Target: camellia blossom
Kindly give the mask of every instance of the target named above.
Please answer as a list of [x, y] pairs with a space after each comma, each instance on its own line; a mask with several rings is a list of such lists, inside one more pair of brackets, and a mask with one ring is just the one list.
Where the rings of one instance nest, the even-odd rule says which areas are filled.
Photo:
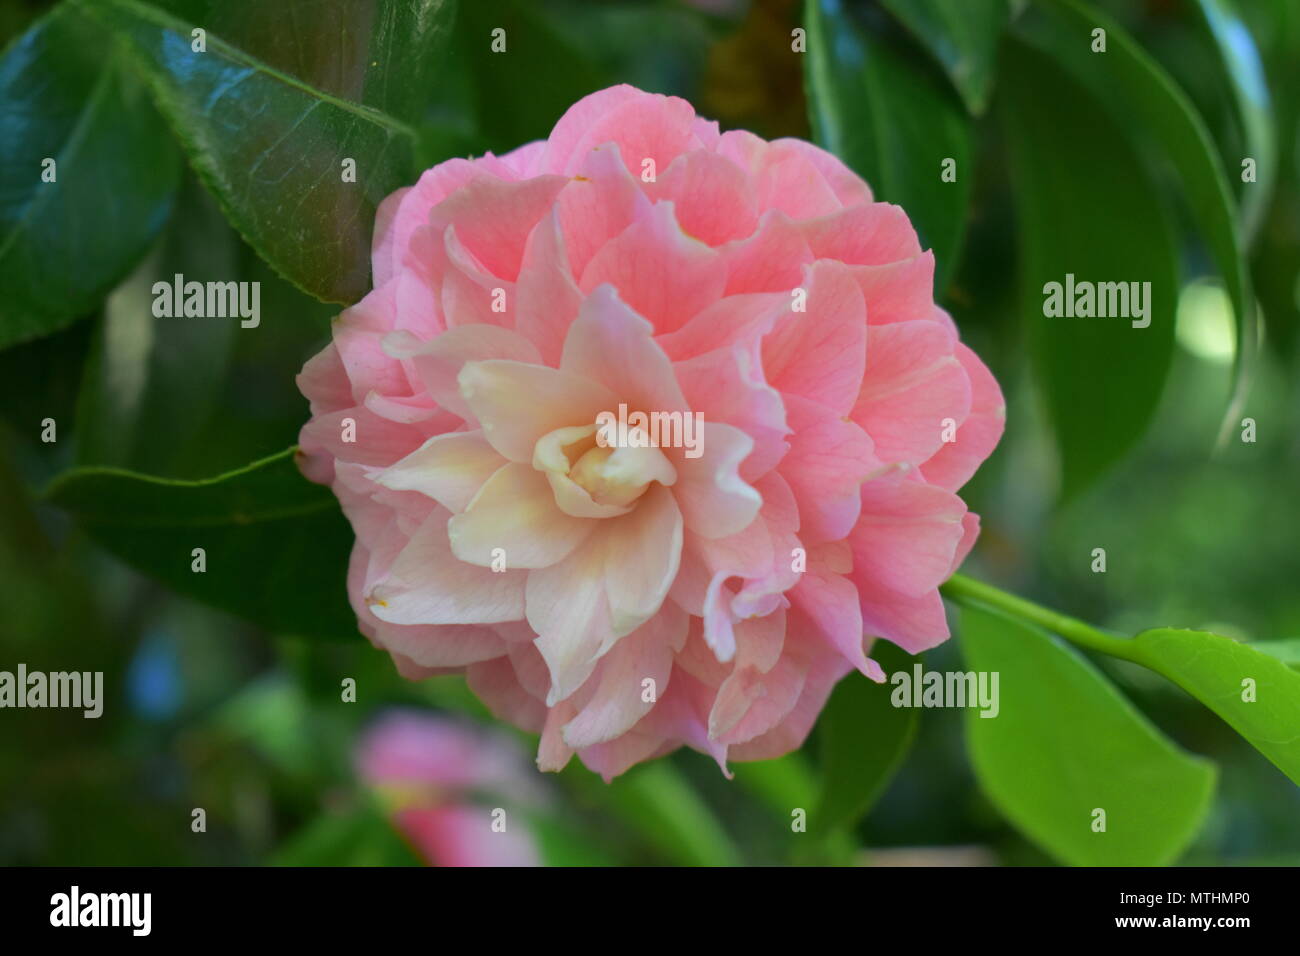
[[[308, 362], [298, 380], [313, 412], [301, 435], [301, 467], [312, 480], [331, 484], [356, 533], [347, 586], [361, 629], [410, 678], [463, 670], [472, 689], [500, 718], [541, 735], [538, 766], [558, 770], [574, 755], [607, 778], [685, 745], [725, 762], [776, 757], [801, 745], [835, 683], [853, 668], [878, 681], [885, 675], [867, 653], [877, 637], [917, 654], [949, 637], [938, 586], [965, 559], [979, 524], [956, 493], [998, 443], [1005, 413], [1000, 389], [933, 299], [933, 262], [900, 207], [874, 201], [869, 187], [835, 157], [805, 142], [721, 131], [682, 100], [618, 86], [585, 97], [566, 112], [548, 138], [505, 155], [445, 161], [384, 201], [378, 212], [373, 243], [374, 290], [335, 321], [332, 344]], [[696, 456], [678, 447], [606, 447], [596, 440], [596, 421], [623, 406], [634, 412], [703, 416]]]
[[[542, 797], [512, 741], [486, 734], [470, 725], [417, 711], [393, 711], [378, 720], [358, 741], [355, 755], [358, 774], [381, 795], [392, 812], [394, 823], [427, 862], [437, 866], [535, 866], [541, 863], [533, 837], [515, 807], [540, 804]], [[510, 796], [511, 810], [493, 805], [503, 794]]]

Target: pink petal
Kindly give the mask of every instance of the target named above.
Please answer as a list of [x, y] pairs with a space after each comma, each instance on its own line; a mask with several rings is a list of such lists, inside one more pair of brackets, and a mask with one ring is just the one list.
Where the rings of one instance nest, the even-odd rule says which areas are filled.
[[673, 331], [722, 295], [726, 277], [718, 261], [718, 253], [701, 242], [686, 235], [677, 224], [672, 203], [659, 203], [596, 253], [582, 273], [578, 286], [586, 293], [605, 283], [613, 284], [629, 306], [652, 323], [657, 333]]
[[839, 263], [818, 262], [806, 270], [803, 286], [807, 294], [804, 311], [787, 311], [763, 341], [762, 348], [764, 372], [769, 383], [783, 393], [798, 395], [820, 403], [840, 415], [846, 415], [852, 407], [862, 385], [867, 356], [866, 306], [861, 293], [848, 268]]
[[850, 416], [872, 436], [878, 456], [885, 462], [918, 464], [928, 460], [942, 445], [946, 428], [955, 428], [967, 419], [971, 405], [970, 381], [953, 351], [954, 341], [940, 323], [928, 320], [916, 320], [871, 327], [868, 337], [866, 374]]

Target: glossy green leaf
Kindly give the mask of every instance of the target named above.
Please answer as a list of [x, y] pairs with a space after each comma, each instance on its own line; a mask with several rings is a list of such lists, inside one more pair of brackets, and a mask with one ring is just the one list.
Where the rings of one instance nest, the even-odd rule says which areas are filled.
[[1214, 711], [1296, 783], [1300, 786], [1300, 674], [1272, 655], [1259, 652], [1256, 647], [1207, 632], [1165, 628], [1145, 631], [1135, 637], [1132, 659], [1164, 675]]
[[[1235, 206], [1223, 167], [1207, 128], [1184, 93], [1165, 72], [1120, 25], [1079, 0], [1040, 0], [1017, 23], [1017, 34], [1043, 52], [1084, 86], [1121, 127], [1125, 137], [1144, 144], [1175, 172], [1188, 213], [1192, 216], [1232, 299], [1236, 322], [1237, 351], [1234, 382], [1219, 439], [1240, 421], [1258, 347], [1258, 327], [1253, 294], [1245, 265]], [[1091, 32], [1098, 27], [1107, 31], [1107, 53], [1091, 52]], [[1068, 110], [1058, 115], [1072, 119]]]
[[[971, 607], [962, 610], [960, 638], [965, 661], [974, 671], [999, 674], [999, 707], [996, 717], [982, 717], [977, 709], [966, 711], [966, 729], [972, 764], [981, 788], [1011, 823], [1059, 860], [1072, 865], [1151, 866], [1173, 863], [1200, 830], [1210, 807], [1217, 772], [1210, 762], [1188, 755], [1165, 737], [1087, 661], [1040, 630], [994, 611]], [[1101, 818], [1095, 811], [1104, 811], [1104, 833], [1093, 828]]]
[[[1017, 196], [1023, 321], [1028, 329], [1034, 369], [1060, 453], [1062, 493], [1068, 497], [1089, 485], [1139, 441], [1158, 405], [1171, 358], [1178, 287], [1178, 248], [1158, 192], [1122, 132], [1098, 105], [1040, 52], [1014, 42], [1004, 50], [1003, 112]], [[1058, 283], [1063, 300], [1069, 282], [1122, 283], [1128, 292], [1149, 282], [1148, 318], [1045, 315], [1050, 283]], [[1133, 322], [1149, 321], [1148, 327], [1134, 327]]]
[[[205, 35], [205, 52], [194, 50], [193, 24], [156, 7], [131, 0], [81, 0], [117, 38], [150, 82], [159, 106], [179, 137], [193, 166], [239, 232], [277, 271], [320, 300], [347, 304], [358, 300], [370, 287], [370, 245], [376, 207], [391, 192], [414, 181], [417, 135], [411, 126], [374, 108], [326, 92], [271, 66], [214, 34]], [[355, 182], [345, 181], [349, 159], [355, 163]]]
[[[916, 734], [919, 710], [892, 706], [890, 684], [876, 684], [855, 671], [843, 679], [833, 691], [819, 721], [822, 751], [822, 790], [819, 804], [809, 823], [816, 832], [852, 825], [869, 810], [898, 770]], [[888, 674], [909, 670], [918, 659], [883, 641], [876, 642], [870, 653]]]
[[971, 112], [977, 115], [984, 111], [993, 85], [996, 55], [1000, 33], [1009, 16], [1008, 0], [884, 0], [884, 6], [914, 33], [943, 66]]
[[[964, 231], [973, 169], [970, 121], [960, 102], [942, 80], [860, 27], [839, 0], [809, 0], [806, 8], [807, 50], [805, 68], [810, 118], [816, 142], [837, 155], [869, 183], [877, 200], [895, 203], [905, 208], [925, 247], [932, 248], [936, 259], [936, 292], [941, 294], [954, 270]], [[954, 161], [955, 181], [947, 182], [942, 178], [946, 159]]]
[[446, 55], [456, 14], [457, 0], [319, 0], [269, 3], [264, 0], [150, 0], [153, 6], [204, 29], [252, 57], [327, 94], [368, 106], [413, 125], [427, 118], [446, 71]]
[[104, 49], [101, 31], [73, 8], [62, 6], [38, 22], [6, 51], [0, 62], [0, 226], [0, 347], [45, 335], [88, 313], [139, 260], [167, 219], [179, 171], [179, 158], [145, 90], [113, 51]]
[[[203, 481], [171, 481], [113, 468], [76, 468], [54, 480], [44, 494], [48, 500], [70, 512], [93, 538], [127, 563], [189, 597], [245, 617], [272, 632], [315, 638], [349, 638], [357, 636], [355, 617], [347, 601], [345, 576], [353, 535], [330, 490], [303, 479], [294, 461], [294, 448], [236, 471]], [[205, 550], [206, 572], [192, 571], [194, 548]]]

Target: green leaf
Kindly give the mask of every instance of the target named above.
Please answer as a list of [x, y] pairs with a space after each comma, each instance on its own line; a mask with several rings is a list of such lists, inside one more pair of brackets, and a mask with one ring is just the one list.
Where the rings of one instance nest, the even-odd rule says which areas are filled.
[[987, 105], [994, 78], [996, 54], [1000, 33], [1009, 16], [1009, 6], [1006, 0], [884, 0], [884, 6], [916, 35], [943, 66], [972, 114], [980, 115]]
[[1258, 652], [1257, 647], [1211, 633], [1177, 629], [1163, 628], [1141, 632], [1133, 641], [1133, 659], [1170, 679], [1221, 717], [1292, 780], [1300, 786], [1300, 674], [1272, 655]]
[[[369, 291], [371, 234], [377, 206], [389, 194], [414, 180], [417, 135], [411, 126], [380, 111], [327, 92], [272, 67], [214, 34], [207, 34], [205, 53], [192, 49], [193, 24], [150, 5], [129, 0], [81, 0], [120, 41], [150, 83], [159, 106], [180, 139], [193, 166], [239, 232], [277, 271], [320, 300], [349, 304]], [[345, 163], [355, 161], [355, 182], [344, 181]]]
[[[353, 535], [331, 491], [301, 477], [294, 460], [296, 449], [292, 449], [218, 477], [199, 481], [166, 480], [118, 469], [97, 467], [73, 469], [53, 481], [44, 494], [50, 502], [69, 511], [95, 540], [127, 563], [189, 597], [247, 618], [272, 632], [315, 638], [351, 639], [357, 635], [355, 617], [347, 601], [345, 576]], [[194, 548], [205, 549], [206, 572], [192, 571]]]
[[335, 97], [371, 107], [412, 125], [426, 119], [446, 71], [446, 50], [456, 16], [457, 0], [319, 0], [269, 3], [264, 0], [152, 0], [153, 6], [214, 34], [265, 64]]
[[[999, 674], [998, 716], [986, 719], [978, 710], [967, 710], [966, 729], [972, 763], [981, 788], [1019, 830], [1060, 860], [1071, 865], [1150, 866], [1171, 864], [1197, 835], [1210, 807], [1217, 772], [1210, 762], [1187, 754], [1166, 738], [1088, 662], [1040, 630], [991, 610], [964, 608], [961, 617], [961, 646], [968, 665], [976, 671]], [[1097, 809], [1105, 812], [1105, 832], [1093, 831]]]
[[[870, 809], [900, 766], [915, 736], [919, 711], [909, 707], [900, 708], [892, 706], [890, 686], [875, 683], [858, 673], [850, 673], [835, 688], [820, 718], [822, 766], [822, 790], [818, 807], [811, 819], [812, 826], [819, 832], [852, 825]], [[870, 652], [888, 674], [909, 669], [918, 660], [890, 644], [879, 640]]]
[[[959, 255], [973, 174], [970, 120], [947, 84], [857, 25], [838, 0], [808, 0], [805, 19], [808, 43], [805, 65], [810, 120], [817, 143], [835, 154], [868, 182], [877, 200], [899, 204], [906, 210], [924, 245], [933, 249], [936, 259], [936, 294], [945, 290]], [[944, 182], [941, 177], [946, 159], [955, 161], [955, 182]]]
[[[500, 0], [493, 4], [477, 2], [463, 4], [454, 52], [475, 80], [478, 124], [489, 148], [500, 153], [546, 137], [564, 112], [581, 97], [609, 85], [609, 80], [583, 48], [569, 39], [549, 21], [544, 5], [527, 0]], [[492, 46], [495, 31], [504, 30], [505, 51], [495, 53]], [[527, 90], [527, 108], [521, 108], [520, 93]]]
[[170, 286], [176, 273], [198, 280], [235, 280], [239, 240], [205, 194], [191, 178], [180, 191], [175, 218], [164, 241], [107, 300], [78, 400], [76, 423], [76, 464], [130, 468], [147, 474], [182, 477], [184, 463], [204, 437], [202, 429], [215, 412], [240, 329], [239, 318], [154, 317], [152, 285], [160, 279]]
[[1300, 669], [1300, 638], [1293, 638], [1284, 640], [1255, 642], [1248, 645], [1255, 650], [1273, 657], [1293, 668]]
[[400, 834], [375, 801], [366, 798], [360, 805], [342, 810], [327, 810], [292, 837], [272, 854], [269, 863], [274, 866], [309, 867], [332, 866], [422, 866], [424, 862]]
[[740, 863], [740, 853], [711, 809], [671, 763], [662, 759], [636, 767], [607, 784], [581, 766], [572, 765], [563, 772], [564, 780], [588, 801], [598, 804], [631, 828], [669, 864], [681, 866], [734, 866]]
[[[1232, 95], [1244, 142], [1245, 155], [1256, 161], [1256, 182], [1241, 184], [1241, 234], [1248, 239], [1255, 234], [1266, 212], [1276, 172], [1277, 154], [1268, 86], [1259, 52], [1249, 31], [1231, 0], [1197, 0], [1197, 6], [1222, 59], [1224, 81]], [[1235, 166], [1239, 181], [1240, 166], [1229, 161], [1229, 169]]]
[[[1032, 11], [1017, 22], [1017, 34], [1038, 48], [1086, 88], [1128, 135], [1149, 146], [1176, 174], [1180, 191], [1232, 299], [1236, 322], [1237, 349], [1233, 385], [1219, 440], [1240, 421], [1258, 348], [1258, 325], [1249, 275], [1246, 269], [1234, 202], [1224, 171], [1207, 128], [1188, 99], [1163, 69], [1116, 22], [1077, 0], [1039, 0]], [[1106, 29], [1107, 53], [1093, 54], [1089, 43], [1093, 28]], [[1060, 112], [1052, 121], [1062, 116], [1073, 119], [1068, 112]], [[1136, 212], [1126, 220], [1141, 222]], [[1105, 197], [1108, 206], [1115, 202], [1110, 196]]]
[[[1178, 248], [1157, 190], [1123, 134], [1103, 110], [1044, 55], [1018, 42], [1005, 49], [1002, 107], [1017, 194], [1023, 322], [1028, 329], [1034, 369], [1060, 452], [1062, 495], [1068, 498], [1087, 486], [1126, 453], [1142, 436], [1159, 402], [1173, 351], [1175, 306], [1178, 293]], [[1048, 283], [1058, 283], [1064, 300], [1068, 278], [1089, 283], [1149, 283], [1149, 327], [1135, 328], [1129, 318], [1046, 315]]]
[[[0, 57], [0, 239], [0, 348], [50, 333], [94, 309], [111, 288], [135, 265], [168, 217], [180, 164], [162, 121], [119, 56], [103, 47], [101, 32], [74, 9], [63, 5], [37, 23]], [[47, 169], [55, 181], [42, 181]]]

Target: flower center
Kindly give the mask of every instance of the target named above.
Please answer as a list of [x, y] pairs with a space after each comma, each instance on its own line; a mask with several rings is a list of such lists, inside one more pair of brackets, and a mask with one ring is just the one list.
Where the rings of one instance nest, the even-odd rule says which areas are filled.
[[649, 484], [645, 469], [626, 455], [616, 456], [617, 448], [596, 446], [583, 453], [570, 470], [569, 477], [588, 492], [594, 501], [600, 504], [624, 507], [632, 503], [644, 493]]

